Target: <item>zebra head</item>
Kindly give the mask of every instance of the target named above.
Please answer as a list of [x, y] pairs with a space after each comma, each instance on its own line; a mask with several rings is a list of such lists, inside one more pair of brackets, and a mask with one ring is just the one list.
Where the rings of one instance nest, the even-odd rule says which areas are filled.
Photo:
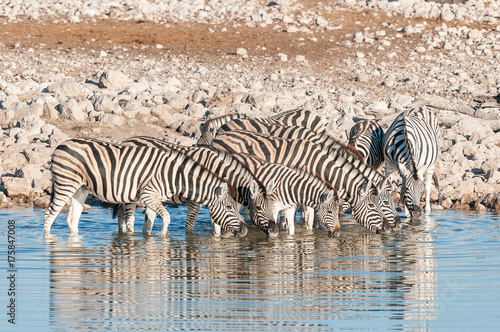
[[360, 223], [374, 233], [384, 233], [390, 230], [390, 226], [388, 221], [381, 209], [379, 203], [379, 192], [370, 180], [362, 185], [361, 186], [358, 191], [358, 197], [351, 207], [354, 218]]
[[315, 214], [319, 224], [326, 228], [328, 232], [329, 236], [340, 236], [339, 209], [339, 196], [343, 194], [343, 190], [338, 194], [336, 190], [334, 189], [328, 192], [321, 195], [320, 199], [320, 203], [315, 210]]
[[270, 198], [269, 194], [273, 191], [275, 184], [273, 180], [269, 181], [264, 189], [254, 180], [252, 180], [250, 185], [251, 199], [249, 206], [249, 212], [252, 222], [269, 237], [277, 237], [279, 232], [279, 228], [274, 219], [270, 205]]
[[408, 211], [411, 218], [414, 219], [418, 219], [422, 216], [422, 212], [420, 206], [421, 194], [424, 188], [424, 184], [423, 177], [417, 172], [410, 172], [401, 162], [399, 166], [401, 171], [402, 181], [401, 198], [403, 203]]
[[391, 183], [388, 179], [384, 179], [378, 186], [379, 192], [379, 204], [382, 211], [388, 220], [389, 224], [392, 229], [401, 229], [401, 220], [396, 210], [396, 207], [392, 195], [392, 187]]
[[215, 199], [210, 200], [207, 205], [212, 220], [222, 220], [222, 224], [220, 226], [225, 230], [232, 232], [235, 236], [242, 237], [247, 234], [247, 228], [239, 212], [239, 205], [230, 194], [227, 182], [223, 182], [222, 185], [215, 189]]

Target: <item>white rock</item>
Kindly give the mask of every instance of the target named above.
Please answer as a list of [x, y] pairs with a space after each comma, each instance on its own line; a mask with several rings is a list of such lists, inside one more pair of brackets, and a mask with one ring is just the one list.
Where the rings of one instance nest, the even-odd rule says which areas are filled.
[[1, 181], [7, 193], [7, 196], [11, 198], [22, 197], [29, 197], [32, 193], [31, 180], [24, 178], [6, 176], [1, 177]]
[[295, 60], [295, 62], [300, 63], [304, 62], [306, 61], [305, 56], [301, 55], [296, 55]]
[[109, 70], [102, 73], [99, 79], [98, 87], [102, 88], [106, 88], [114, 90], [120, 90], [118, 91], [124, 90], [130, 87], [131, 83], [131, 79], [126, 75], [119, 71], [113, 71]]
[[236, 50], [236, 54], [240, 56], [245, 59], [249, 57], [248, 56], [246, 49], [242, 48], [237, 48]]
[[315, 24], [320, 27], [324, 27], [323, 28], [328, 26], [328, 21], [321, 16], [318, 16], [315, 21]]
[[80, 84], [73, 80], [69, 80], [59, 83], [55, 83], [47, 86], [47, 92], [58, 95], [62, 95], [66, 98], [63, 99], [72, 98], [78, 101], [82, 100], [85, 96], [85, 93], [82, 88]]
[[75, 121], [82, 122], [85, 120], [85, 115], [77, 101], [73, 98], [71, 98], [66, 101], [61, 103], [58, 107], [59, 110], [61, 114], [62, 118], [69, 120]]

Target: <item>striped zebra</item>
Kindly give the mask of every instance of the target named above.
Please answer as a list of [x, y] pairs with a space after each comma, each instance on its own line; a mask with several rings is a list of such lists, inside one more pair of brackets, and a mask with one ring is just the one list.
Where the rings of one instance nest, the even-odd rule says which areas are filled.
[[213, 173], [201, 164], [177, 151], [165, 151], [149, 147], [124, 146], [91, 139], [80, 138], [68, 140], [57, 147], [52, 156], [52, 191], [51, 202], [45, 213], [44, 220], [44, 233], [48, 234], [55, 219], [67, 201], [71, 198], [71, 207], [66, 219], [71, 232], [77, 232], [79, 219], [86, 198], [89, 192], [103, 201], [115, 204], [141, 202], [161, 216], [163, 222], [160, 234], [166, 234], [170, 220], [169, 214], [160, 202], [167, 201], [175, 195], [180, 196], [207, 206], [212, 220], [220, 224], [222, 228], [231, 232], [236, 236], [246, 236], [247, 229], [237, 209], [237, 204], [232, 197], [237, 193], [227, 181]]
[[438, 155], [439, 149], [439, 129], [436, 117], [427, 108], [419, 107], [404, 112], [398, 115], [387, 131], [383, 143], [383, 148], [386, 167], [386, 176], [391, 177], [394, 171], [398, 171], [402, 178], [401, 198], [405, 206], [405, 216], [410, 216], [413, 218], [420, 218], [422, 214], [420, 206], [421, 194], [425, 184], [425, 213], [430, 213], [430, 194], [431, 182], [433, 179], [437, 188], [439, 188], [438, 180], [434, 173], [434, 165]]
[[378, 169], [384, 161], [383, 146], [384, 131], [376, 121], [372, 120], [363, 120], [357, 122], [351, 129], [349, 135], [348, 144], [355, 148], [361, 155], [366, 163], [376, 169]]
[[[340, 145], [355, 157], [364, 161], [363, 154], [352, 146], [345, 147], [344, 145], [324, 131], [320, 133], [316, 133], [306, 128], [264, 123], [250, 119], [238, 119], [225, 124], [218, 130], [220, 134], [228, 131], [241, 130], [256, 132], [286, 139], [303, 139], [311, 141], [321, 147], [326, 151], [337, 149]], [[394, 201], [392, 198], [392, 187], [389, 181], [376, 170], [370, 174], [370, 179], [378, 186], [379, 192], [379, 204], [387, 219], [392, 228], [401, 228], [401, 221], [396, 209]], [[312, 224], [313, 215], [310, 209], [305, 209], [306, 224]], [[342, 202], [343, 208], [348, 209], [350, 204]]]
[[339, 208], [339, 196], [336, 189], [328, 182], [306, 171], [295, 168], [293, 169], [283, 165], [268, 162], [250, 154], [242, 153], [236, 153], [232, 155], [247, 166], [255, 177], [263, 183], [269, 184], [270, 188], [267, 194], [271, 202], [271, 210], [275, 221], [277, 221], [279, 212], [284, 210], [286, 225], [289, 234], [294, 234], [294, 217], [297, 204], [314, 208], [319, 225], [325, 228], [331, 237], [340, 235], [340, 227], [338, 214]]
[[[318, 133], [323, 132], [325, 128], [321, 118], [314, 114], [310, 111], [302, 109], [296, 109], [280, 113], [268, 118], [256, 118], [252, 120], [262, 123], [275, 124], [279, 124], [298, 127], [307, 128], [313, 132]], [[201, 138], [198, 140], [197, 145], [209, 145], [216, 135], [218, 131], [223, 125], [235, 120], [250, 119], [246, 114], [231, 114], [211, 119], [204, 123], [200, 129], [201, 131]]]
[[[261, 181], [255, 178], [249, 169], [237, 159], [226, 153], [206, 147], [194, 147], [182, 146], [159, 139], [145, 136], [140, 136], [128, 139], [122, 142], [122, 145], [139, 146], [148, 146], [167, 151], [179, 151], [199, 163], [203, 165], [219, 176], [227, 180], [236, 190], [235, 198], [238, 203], [248, 208], [251, 220], [256, 226], [270, 237], [277, 237], [279, 229], [270, 213], [270, 203], [266, 193], [268, 185], [264, 186]], [[201, 205], [187, 201], [183, 201], [188, 207], [188, 213], [186, 223], [186, 231], [191, 233], [194, 229], [197, 215]], [[145, 221], [143, 228], [143, 233], [150, 231], [156, 215], [153, 211], [147, 211]], [[135, 206], [128, 205], [125, 208], [128, 212], [124, 214], [126, 219], [135, 210]], [[221, 232], [216, 224], [214, 224], [214, 233], [217, 234]]]
[[351, 204], [353, 215], [357, 222], [374, 232], [384, 232], [390, 230], [390, 226], [379, 205], [378, 199], [379, 191], [372, 181], [372, 179], [380, 180], [374, 183], [383, 182], [385, 178], [350, 152], [348, 147], [339, 142], [335, 148], [331, 148], [328, 152], [310, 141], [298, 139], [284, 139], [246, 131], [231, 131], [217, 135], [212, 144], [215, 148], [231, 153], [247, 153], [270, 162], [284, 165], [290, 167], [299, 167], [318, 174], [322, 179], [331, 183], [333, 187], [339, 191], [345, 189], [340, 197]]

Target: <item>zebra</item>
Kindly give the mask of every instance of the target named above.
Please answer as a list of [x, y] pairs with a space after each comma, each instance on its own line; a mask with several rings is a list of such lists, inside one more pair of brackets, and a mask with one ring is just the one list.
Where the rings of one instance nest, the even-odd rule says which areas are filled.
[[204, 204], [209, 208], [211, 218], [223, 228], [238, 236], [246, 235], [247, 229], [237, 209], [237, 204], [233, 198], [236, 194], [235, 188], [201, 164], [177, 151], [166, 151], [149, 147], [125, 146], [87, 138], [79, 138], [65, 141], [56, 148], [52, 156], [52, 191], [51, 200], [44, 216], [44, 233], [49, 235], [51, 226], [67, 201], [71, 198], [71, 207], [66, 219], [71, 232], [78, 233], [78, 224], [85, 200], [89, 192], [103, 201], [115, 204], [141, 202], [161, 216], [163, 222], [160, 234], [166, 235], [171, 217], [161, 203], [176, 195]]
[[[326, 131], [316, 133], [306, 128], [264, 123], [250, 119], [238, 119], [225, 124], [219, 129], [219, 133], [235, 130], [245, 130], [282, 138], [287, 139], [303, 139], [308, 140], [320, 146], [326, 151], [334, 149], [343, 144], [329, 135]], [[401, 221], [396, 209], [394, 201], [392, 197], [392, 187], [387, 179], [376, 171], [371, 173], [372, 179], [377, 185], [380, 192], [379, 199], [379, 203], [392, 228], [401, 228]], [[364, 162], [363, 154], [352, 146], [347, 146], [349, 153]], [[306, 219], [306, 224], [312, 224], [313, 215], [310, 209], [306, 209], [305, 217]], [[345, 211], [351, 206], [343, 200], [342, 205]]]
[[388, 129], [383, 140], [383, 149], [385, 161], [385, 167], [386, 176], [391, 178], [394, 171], [398, 171], [402, 178], [401, 199], [405, 207], [405, 217], [420, 218], [422, 214], [420, 206], [421, 194], [425, 184], [425, 214], [430, 213], [430, 197], [431, 181], [433, 180], [439, 190], [438, 180], [434, 173], [434, 165], [438, 156], [440, 135], [437, 119], [427, 108], [417, 107], [400, 113]]
[[[269, 206], [270, 204], [266, 194], [268, 185], [264, 186], [259, 180], [255, 178], [247, 167], [238, 160], [226, 153], [206, 147], [194, 147], [182, 146], [159, 139], [145, 136], [139, 136], [130, 138], [122, 142], [121, 145], [140, 146], [147, 146], [168, 151], [180, 151], [190, 158], [204, 165], [216, 174], [225, 179], [236, 189], [236, 193], [235, 200], [241, 205], [248, 207], [251, 221], [269, 237], [277, 237], [279, 230], [271, 215]], [[200, 204], [187, 201], [180, 201], [188, 206], [188, 213], [186, 223], [186, 232], [193, 232], [197, 216], [200, 208]], [[156, 215], [153, 211], [147, 211], [145, 221], [143, 228], [143, 233], [147, 233], [151, 228]], [[127, 220], [135, 209], [135, 206], [128, 206], [124, 207], [128, 212], [123, 214]], [[214, 233], [217, 234], [220, 232], [216, 224], [214, 224]]]
[[379, 190], [372, 180], [382, 180], [377, 182], [383, 182], [385, 178], [350, 152], [349, 147], [339, 142], [335, 147], [331, 147], [330, 151], [325, 151], [319, 146], [310, 141], [299, 139], [284, 139], [246, 131], [231, 131], [217, 135], [212, 144], [214, 148], [231, 153], [247, 153], [273, 163], [278, 163], [290, 167], [299, 167], [318, 174], [322, 179], [331, 183], [333, 187], [339, 191], [345, 189], [340, 197], [351, 204], [353, 215], [357, 222], [365, 226], [373, 232], [384, 232], [390, 230], [390, 226], [379, 205], [378, 200]]
[[372, 120], [363, 120], [357, 122], [351, 129], [349, 135], [348, 144], [355, 148], [361, 155], [366, 163], [376, 169], [380, 167], [384, 160], [384, 157], [382, 149], [383, 145], [384, 131], [376, 121]]
[[[325, 131], [325, 126], [320, 117], [312, 113], [311, 111], [302, 109], [295, 109], [280, 113], [268, 118], [258, 118], [252, 119], [261, 123], [278, 124], [307, 128], [313, 132], [318, 133]], [[231, 114], [211, 119], [204, 123], [201, 127], [201, 138], [198, 140], [197, 145], [209, 145], [212, 141], [221, 126], [232, 121], [242, 119], [250, 119], [246, 114]]]
[[328, 182], [306, 171], [296, 168], [293, 169], [283, 165], [268, 162], [250, 154], [242, 153], [236, 153], [232, 155], [247, 166], [255, 177], [260, 181], [267, 184], [271, 187], [267, 193], [272, 202], [271, 207], [275, 222], [280, 211], [284, 210], [285, 219], [289, 234], [294, 234], [294, 221], [295, 207], [299, 204], [313, 208], [316, 214], [319, 225], [323, 226], [328, 232], [330, 236], [338, 236], [340, 233], [340, 228], [338, 212], [339, 210], [339, 195], [336, 189]]

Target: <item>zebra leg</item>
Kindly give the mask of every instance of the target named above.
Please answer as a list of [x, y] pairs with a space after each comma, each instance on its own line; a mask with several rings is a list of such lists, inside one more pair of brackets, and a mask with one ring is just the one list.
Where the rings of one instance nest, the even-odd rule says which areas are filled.
[[313, 229], [314, 227], [315, 216], [314, 209], [310, 207], [303, 206], [303, 210], [305, 211], [304, 216], [306, 229]]
[[434, 169], [427, 169], [425, 173], [425, 214], [429, 214], [431, 212], [430, 203], [430, 192], [431, 188]]
[[[151, 188], [146, 187], [141, 196], [141, 200], [146, 207], [146, 215], [148, 212], [148, 208], [153, 211], [157, 214], [159, 214], [162, 219], [162, 226], [161, 230], [157, 235], [166, 235], [170, 221], [170, 216], [168, 212], [162, 204], [158, 197], [159, 197], [158, 193], [153, 190], [147, 190]], [[143, 234], [144, 232], [144, 227], [147, 225], [145, 220], [145, 226], [143, 226]], [[167, 197], [166, 199], [167, 201], [172, 197]], [[151, 225], [149, 231], [151, 230], [152, 226], [152, 220]], [[154, 220], [154, 218], [151, 219]]]
[[66, 203], [73, 195], [80, 186], [67, 185], [65, 186], [59, 185], [52, 188], [53, 192], [51, 197], [51, 201], [49, 206], [46, 210], [44, 214], [44, 234], [49, 234], [52, 226], [56, 218], [63, 208]]
[[221, 234], [221, 228], [222, 230], [221, 226], [217, 224], [212, 221], [213, 228], [213, 232], [214, 236], [220, 236]]
[[201, 206], [201, 204], [196, 202], [191, 201], [187, 203], [187, 211], [186, 228], [186, 232], [193, 232], [198, 214]]
[[78, 233], [78, 226], [80, 217], [83, 210], [83, 206], [88, 195], [89, 191], [85, 186], [81, 186], [75, 193], [71, 199], [70, 208], [67, 215], [66, 219], [69, 229], [71, 233]]
[[117, 210], [118, 227], [118, 231], [121, 233], [125, 233], [126, 231], [125, 212], [125, 204], [119, 204]]
[[126, 226], [126, 231], [130, 232], [134, 232], [135, 216], [136, 203], [129, 203], [124, 205], [124, 223], [121, 227], [125, 228]]
[[295, 206], [293, 207], [287, 208], [281, 212], [284, 219], [283, 226], [285, 226], [287, 230], [288, 234], [293, 235], [295, 232], [294, 224]]
[[146, 206], [145, 216], [145, 220], [144, 222], [142, 231], [143, 235], [150, 235], [152, 230], [153, 225], [157, 215], [157, 213], [151, 209], [147, 207]]

